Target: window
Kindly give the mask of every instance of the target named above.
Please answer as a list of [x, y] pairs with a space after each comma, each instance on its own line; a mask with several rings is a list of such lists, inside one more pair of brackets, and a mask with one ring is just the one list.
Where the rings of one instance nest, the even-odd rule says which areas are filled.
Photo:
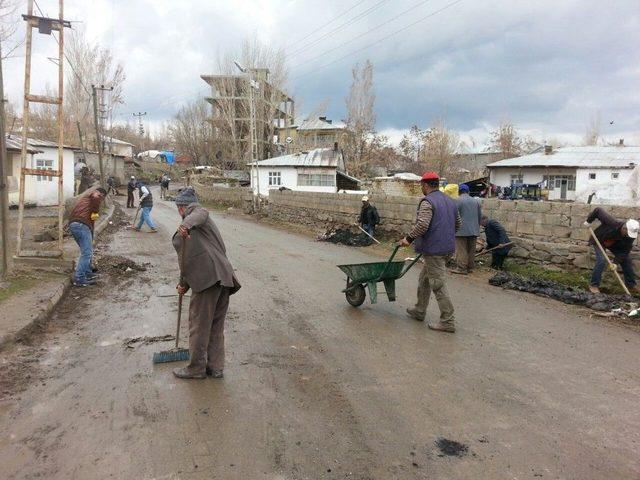
[[519, 174], [515, 175], [511, 175], [511, 185], [513, 185], [517, 183], [519, 184], [523, 183], [523, 174]]
[[[53, 170], [53, 160], [37, 159], [36, 162], [36, 169], [45, 170]], [[37, 175], [37, 182], [47, 181], [51, 182], [53, 179], [53, 177]]]
[[281, 180], [281, 172], [269, 172], [268, 175], [268, 185], [271, 186], [280, 186], [282, 185]]
[[566, 181], [567, 190], [571, 191], [575, 191], [575, 175], [545, 175], [542, 180], [547, 182], [547, 190], [553, 190], [556, 188], [561, 188], [563, 181]]
[[313, 173], [298, 173], [298, 186], [335, 186], [335, 174]]
[[619, 177], [619, 172], [613, 172], [611, 173], [611, 177], [613, 180], [617, 180]]
[[589, 173], [589, 180], [595, 180], [596, 178], [596, 173]]

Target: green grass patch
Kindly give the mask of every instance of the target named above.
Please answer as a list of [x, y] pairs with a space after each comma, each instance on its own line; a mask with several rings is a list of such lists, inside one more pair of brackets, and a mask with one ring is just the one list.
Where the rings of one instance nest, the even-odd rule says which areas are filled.
[[[553, 281], [559, 284], [584, 289], [588, 289], [590, 281], [590, 271], [565, 270], [557, 270], [553, 268], [546, 268], [543, 266], [535, 264], [522, 264], [507, 260], [504, 265], [504, 269], [508, 272], [518, 274], [525, 277], [541, 279]], [[624, 292], [611, 272], [605, 270], [600, 288], [602, 292], [612, 294], [624, 294]]]
[[38, 279], [30, 277], [14, 277], [6, 280], [1, 284], [0, 291], [0, 303], [4, 302], [12, 296], [34, 287], [40, 282]]

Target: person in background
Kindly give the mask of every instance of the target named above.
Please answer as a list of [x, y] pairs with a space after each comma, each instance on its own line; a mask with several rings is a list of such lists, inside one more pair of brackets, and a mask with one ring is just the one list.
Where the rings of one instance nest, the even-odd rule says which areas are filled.
[[74, 165], [74, 195], [80, 195], [80, 187], [83, 173], [83, 169], [87, 167], [86, 163], [81, 159]]
[[93, 242], [94, 222], [98, 218], [100, 206], [107, 193], [105, 189], [101, 187], [81, 196], [72, 210], [69, 217], [69, 229], [80, 250], [80, 255], [76, 265], [76, 268], [73, 279], [73, 285], [79, 287], [84, 287], [96, 284], [91, 264], [93, 253]]
[[480, 232], [481, 214], [481, 210], [480, 203], [474, 198], [469, 195], [469, 187], [465, 184], [459, 185], [459, 196], [456, 201], [458, 212], [461, 218], [462, 224], [456, 233], [456, 268], [451, 272], [465, 275], [473, 272], [475, 265], [476, 242]]
[[144, 223], [148, 225], [152, 232], [157, 232], [157, 229], [150, 216], [151, 211], [153, 207], [153, 196], [148, 187], [141, 182], [138, 182], [139, 194], [139, 205], [141, 212], [140, 219], [135, 228], [136, 231], [140, 231]]
[[[600, 207], [596, 207], [588, 216], [584, 225], [590, 227], [592, 222], [597, 219], [601, 223], [593, 232], [603, 248], [611, 251], [614, 255], [614, 261], [622, 268], [625, 284], [632, 293], [640, 293], [640, 289], [637, 285], [633, 264], [630, 254], [631, 250], [640, 230], [640, 224], [636, 219], [621, 220], [617, 219]], [[588, 243], [594, 247], [596, 261], [592, 273], [589, 289], [592, 293], [600, 293], [599, 286], [601, 282], [602, 274], [607, 261], [591, 236]]]
[[171, 180], [169, 176], [165, 174], [163, 174], [160, 184], [161, 190], [161, 198], [166, 200], [166, 196], [169, 189], [169, 185]]
[[368, 196], [362, 196], [362, 205], [360, 214], [358, 218], [358, 222], [361, 226], [369, 235], [374, 236], [375, 232], [375, 227], [379, 224], [380, 220], [376, 207], [371, 204]]
[[134, 192], [136, 189], [136, 181], [135, 176], [131, 176], [129, 181], [127, 185], [127, 208], [134, 208]]
[[117, 191], [115, 187], [115, 180], [113, 176], [109, 176], [107, 180], [108, 189], [108, 193], [111, 195], [117, 196]]
[[446, 258], [455, 251], [455, 233], [460, 227], [461, 221], [455, 201], [439, 190], [439, 175], [434, 172], [426, 172], [422, 177], [421, 183], [422, 191], [425, 196], [419, 203], [416, 223], [411, 232], [398, 243], [402, 246], [408, 246], [413, 243], [416, 252], [422, 254], [424, 259], [424, 266], [419, 278], [417, 297], [417, 302], [414, 308], [407, 309], [407, 315], [419, 321], [424, 321], [431, 294], [433, 292], [440, 310], [440, 321], [427, 324], [430, 329], [451, 333], [455, 332], [454, 317], [454, 309], [446, 285]]
[[492, 250], [492, 259], [491, 268], [502, 271], [505, 258], [506, 258], [511, 248], [510, 241], [505, 229], [497, 220], [488, 218], [487, 216], [483, 215], [481, 219], [481, 225], [485, 228], [486, 244], [486, 249], [494, 248], [504, 244], [505, 246]]
[[210, 216], [208, 211], [200, 206], [193, 187], [185, 187], [176, 196], [175, 203], [182, 218], [182, 222], [173, 237], [172, 243], [180, 259], [183, 254], [181, 279], [176, 288], [179, 294], [185, 294], [190, 288], [192, 292], [189, 309], [189, 344], [190, 360], [188, 366], [172, 371], [176, 377], [184, 379], [202, 379], [208, 376], [222, 379], [225, 359], [224, 340], [224, 324], [229, 304], [229, 297], [240, 289], [240, 285], [235, 276], [233, 268], [226, 255], [226, 248], [220, 232]]

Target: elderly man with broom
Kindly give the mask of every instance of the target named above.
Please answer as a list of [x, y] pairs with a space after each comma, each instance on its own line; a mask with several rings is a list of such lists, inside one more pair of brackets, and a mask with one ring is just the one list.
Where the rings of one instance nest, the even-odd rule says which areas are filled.
[[227, 258], [225, 245], [218, 229], [206, 209], [199, 205], [193, 187], [184, 187], [174, 201], [183, 220], [172, 240], [173, 245], [177, 252], [181, 268], [181, 277], [177, 287], [178, 294], [182, 297], [190, 288], [192, 292], [189, 310], [189, 364], [185, 367], [173, 370], [175, 377], [186, 379], [202, 379], [207, 377], [222, 378], [224, 365], [224, 324], [229, 302], [229, 297], [240, 289], [231, 264]]

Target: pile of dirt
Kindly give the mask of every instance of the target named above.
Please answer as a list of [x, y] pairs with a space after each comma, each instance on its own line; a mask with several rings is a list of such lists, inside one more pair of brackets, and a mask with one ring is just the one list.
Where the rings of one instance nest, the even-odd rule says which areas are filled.
[[459, 442], [441, 437], [439, 437], [435, 443], [441, 453], [439, 456], [449, 456], [462, 457], [468, 453], [468, 446]]
[[629, 296], [623, 295], [594, 294], [588, 291], [564, 285], [548, 280], [536, 278], [530, 278], [506, 272], [499, 272], [488, 280], [490, 284], [496, 286], [501, 286], [502, 288], [531, 293], [541, 296], [555, 299], [568, 304], [581, 305], [597, 311], [609, 311], [619, 308], [628, 307], [630, 303], [634, 303], [634, 298]]
[[147, 270], [146, 266], [147, 264], [138, 264], [128, 258], [120, 256], [106, 255], [102, 255], [95, 260], [95, 266], [100, 273], [115, 274], [142, 272]]
[[325, 241], [336, 244], [341, 244], [351, 246], [369, 246], [373, 244], [373, 240], [364, 233], [354, 233], [347, 229], [331, 229], [324, 234], [318, 237], [318, 241]]

